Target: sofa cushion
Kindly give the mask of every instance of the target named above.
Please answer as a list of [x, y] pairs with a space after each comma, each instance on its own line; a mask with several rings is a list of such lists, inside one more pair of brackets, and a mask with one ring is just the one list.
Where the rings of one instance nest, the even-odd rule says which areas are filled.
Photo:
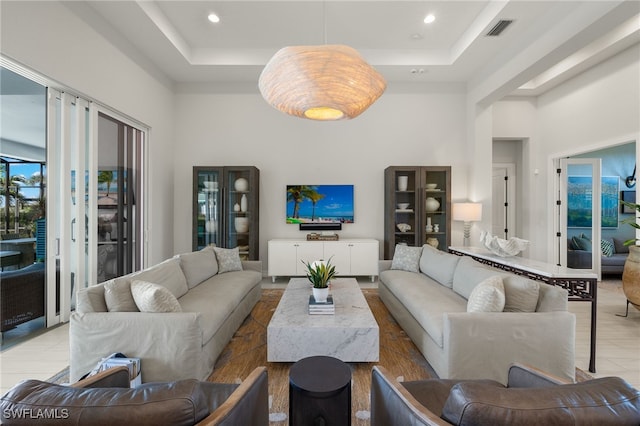
[[122, 277], [131, 281], [134, 279], [146, 281], [164, 286], [177, 298], [179, 298], [188, 292], [188, 288], [185, 276], [181, 269], [179, 259], [172, 258], [145, 270]]
[[454, 291], [466, 299], [470, 297], [471, 293], [477, 284], [490, 277], [498, 275], [503, 276], [507, 274], [498, 272], [495, 269], [484, 266], [470, 257], [462, 257], [459, 261], [455, 270], [452, 287]]
[[398, 270], [385, 270], [380, 273], [380, 285], [384, 285], [406, 308], [420, 325], [437, 345], [442, 348], [444, 344], [443, 330], [444, 326], [444, 313], [460, 312], [466, 312], [466, 300], [456, 293], [432, 279], [422, 274]]
[[500, 424], [510, 425], [535, 424], [543, 425], [588, 424], [598, 425], [611, 424], [640, 424], [640, 392], [618, 377], [607, 377], [579, 383], [546, 387], [524, 388], [506, 388], [498, 383], [475, 381], [462, 382], [452, 387], [451, 392], [442, 410], [442, 418], [453, 424], [496, 424], [498, 419]]
[[602, 256], [609, 257], [611, 257], [614, 253], [614, 244], [611, 238], [604, 238], [602, 239], [601, 240], [601, 250]]
[[629, 247], [625, 245], [624, 244], [625, 241], [617, 238], [612, 238], [614, 245], [615, 254], [616, 253], [629, 253]]
[[181, 312], [182, 310], [180, 305], [175, 297], [166, 287], [145, 281], [137, 280], [131, 281], [131, 293], [138, 308], [141, 312]]
[[218, 264], [218, 273], [223, 273], [242, 270], [242, 265], [241, 260], [239, 256], [239, 250], [237, 247], [232, 249], [223, 248], [219, 247], [214, 247], [214, 249]]
[[560, 287], [544, 283], [539, 283], [539, 297], [536, 308], [536, 312], [568, 311], [568, 290]]
[[76, 311], [85, 313], [88, 312], [108, 312], [108, 310], [104, 295], [104, 285], [99, 284], [79, 289], [77, 298]]
[[109, 312], [137, 312], [139, 309], [132, 295], [130, 282], [128, 280], [118, 279], [113, 279], [104, 283], [104, 299]]
[[419, 263], [420, 271], [446, 287], [451, 288], [453, 284], [453, 276], [460, 257], [437, 249], [429, 245], [424, 245], [422, 251]]
[[[3, 425], [28, 424], [24, 417], [10, 416], [5, 413], [52, 413], [58, 415], [48, 421], [42, 417], [43, 424], [68, 425], [88, 424], [97, 425], [117, 424], [122, 425], [162, 424], [173, 425], [193, 425], [206, 417], [210, 412], [208, 393], [212, 393], [210, 387], [211, 383], [203, 383], [193, 379], [172, 382], [143, 384], [135, 388], [96, 388], [90, 389], [76, 388], [34, 380], [27, 380], [17, 385], [2, 397], [0, 417]], [[220, 396], [210, 400], [226, 400], [238, 385], [217, 384]]]
[[198, 312], [201, 316], [200, 322], [203, 328], [203, 343], [207, 344], [214, 335], [238, 306], [254, 286], [259, 286], [263, 275], [258, 271], [246, 270], [242, 271], [235, 271], [223, 274], [217, 274], [192, 289], [179, 300], [183, 312]]
[[535, 312], [539, 297], [539, 293], [540, 283], [524, 277], [510, 274], [503, 277], [503, 281], [505, 296], [505, 305], [503, 310], [506, 312]]
[[419, 272], [420, 259], [423, 248], [421, 247], [415, 247], [399, 244], [395, 246], [394, 255], [392, 261], [391, 269], [396, 270], [402, 270], [412, 272]]
[[492, 276], [482, 281], [473, 289], [467, 303], [467, 312], [500, 312], [503, 310], [505, 302], [505, 296], [503, 282], [501, 276]]
[[185, 276], [188, 288], [191, 289], [212, 276], [218, 273], [218, 265], [215, 253], [212, 246], [208, 246], [199, 251], [186, 253], [178, 255], [181, 267]]
[[578, 250], [591, 251], [592, 249], [592, 244], [591, 240], [584, 236], [573, 236], [571, 239], [571, 249]]

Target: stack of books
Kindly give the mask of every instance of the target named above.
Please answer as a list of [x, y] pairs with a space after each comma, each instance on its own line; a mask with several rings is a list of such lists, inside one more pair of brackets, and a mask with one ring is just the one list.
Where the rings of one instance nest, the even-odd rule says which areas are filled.
[[326, 315], [330, 315], [335, 313], [335, 306], [333, 302], [333, 299], [331, 295], [329, 295], [326, 302], [322, 303], [316, 302], [316, 301], [313, 295], [309, 295], [309, 314]]

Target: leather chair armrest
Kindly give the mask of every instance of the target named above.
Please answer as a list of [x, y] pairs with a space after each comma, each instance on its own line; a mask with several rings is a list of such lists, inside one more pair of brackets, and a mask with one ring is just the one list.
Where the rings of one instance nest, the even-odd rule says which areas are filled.
[[424, 406], [382, 366], [374, 366], [372, 370], [371, 399], [371, 425], [400, 425], [407, 426], [412, 425], [441, 426], [452, 425], [429, 410]]
[[207, 417], [197, 424], [199, 426], [237, 425], [256, 426], [267, 426], [269, 423], [268, 400], [268, 380], [266, 367], [263, 366], [255, 368], [224, 402], [212, 412]]
[[71, 387], [80, 388], [130, 388], [129, 368], [125, 366], [118, 367], [110, 368], [94, 375], [81, 380], [71, 385]]
[[519, 363], [515, 363], [510, 366], [508, 373], [508, 382], [507, 387], [512, 388], [521, 388], [546, 387], [572, 383], [572, 382], [551, 374], [529, 365]]

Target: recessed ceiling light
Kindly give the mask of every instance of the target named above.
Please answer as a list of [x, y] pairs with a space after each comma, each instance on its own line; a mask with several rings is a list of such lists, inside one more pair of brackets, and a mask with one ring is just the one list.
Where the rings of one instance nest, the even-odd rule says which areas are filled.
[[221, 22], [219, 16], [214, 13], [210, 13], [207, 18], [210, 22], [215, 23]]
[[432, 14], [428, 14], [424, 19], [424, 23], [428, 24], [434, 22], [435, 20], [435, 16]]

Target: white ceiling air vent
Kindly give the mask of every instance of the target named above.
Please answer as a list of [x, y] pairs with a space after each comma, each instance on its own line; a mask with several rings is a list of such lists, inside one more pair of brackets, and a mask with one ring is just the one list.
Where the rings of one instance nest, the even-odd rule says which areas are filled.
[[486, 36], [498, 36], [509, 26], [515, 21], [512, 20], [499, 20], [486, 34]]

